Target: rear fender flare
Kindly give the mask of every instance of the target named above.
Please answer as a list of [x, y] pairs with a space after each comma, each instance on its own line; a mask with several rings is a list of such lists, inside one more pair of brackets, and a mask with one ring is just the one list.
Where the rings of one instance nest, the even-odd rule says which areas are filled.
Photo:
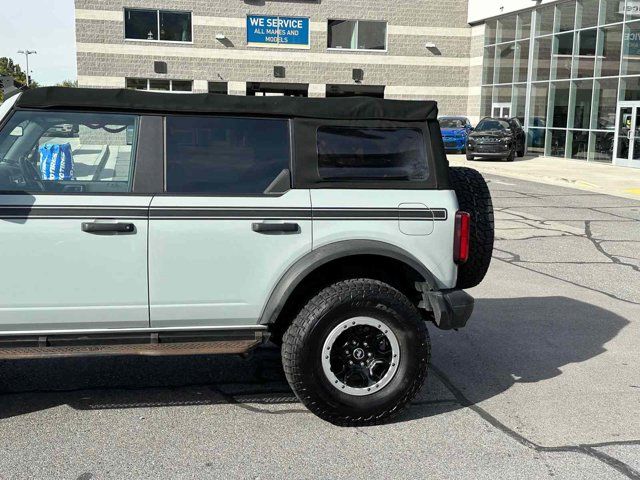
[[412, 268], [422, 276], [429, 289], [437, 289], [437, 283], [432, 273], [418, 260], [412, 255], [401, 248], [384, 242], [369, 240], [351, 240], [333, 243], [314, 250], [297, 261], [280, 279], [272, 291], [260, 317], [259, 324], [265, 325], [274, 323], [296, 287], [310, 274], [318, 268], [334, 260], [359, 255], [376, 255], [386, 257], [400, 261]]

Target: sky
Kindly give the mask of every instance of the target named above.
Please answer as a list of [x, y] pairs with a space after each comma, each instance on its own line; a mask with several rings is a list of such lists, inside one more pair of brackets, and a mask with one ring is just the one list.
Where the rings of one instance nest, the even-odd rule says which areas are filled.
[[29, 61], [32, 78], [42, 85], [52, 85], [68, 79], [75, 80], [77, 76], [75, 38], [74, 0], [0, 0], [0, 57], [10, 57], [25, 69], [25, 56], [17, 53], [18, 50], [35, 50], [38, 54], [29, 56]]

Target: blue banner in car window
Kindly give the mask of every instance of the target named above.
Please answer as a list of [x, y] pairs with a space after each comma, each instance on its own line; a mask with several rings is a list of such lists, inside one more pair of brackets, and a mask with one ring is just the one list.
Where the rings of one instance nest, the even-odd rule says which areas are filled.
[[308, 48], [310, 44], [310, 23], [309, 18], [299, 17], [268, 16], [258, 15], [249, 15], [247, 18], [247, 44], [252, 45], [281, 47]]

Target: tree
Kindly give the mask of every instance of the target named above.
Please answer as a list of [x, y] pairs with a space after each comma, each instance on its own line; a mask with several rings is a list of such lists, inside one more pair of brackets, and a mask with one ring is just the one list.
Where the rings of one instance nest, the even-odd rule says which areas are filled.
[[[26, 84], [27, 80], [25, 72], [23, 72], [19, 64], [15, 64], [12, 59], [5, 57], [0, 57], [0, 76], [11, 76], [17, 81], [23, 84]], [[4, 100], [3, 99], [3, 93], [4, 92], [0, 91], [0, 101]]]
[[64, 81], [57, 84], [56, 85], [56, 86], [63, 87], [74, 88], [78, 88], [78, 81], [76, 80], [64, 80]]

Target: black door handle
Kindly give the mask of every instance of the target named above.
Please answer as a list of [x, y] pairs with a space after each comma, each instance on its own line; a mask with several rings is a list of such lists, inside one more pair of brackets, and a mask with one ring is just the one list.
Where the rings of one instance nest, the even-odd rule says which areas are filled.
[[259, 233], [296, 233], [301, 229], [297, 223], [252, 223], [252, 231]]
[[135, 225], [132, 223], [106, 223], [96, 222], [83, 222], [81, 227], [83, 232], [90, 233], [135, 233]]

